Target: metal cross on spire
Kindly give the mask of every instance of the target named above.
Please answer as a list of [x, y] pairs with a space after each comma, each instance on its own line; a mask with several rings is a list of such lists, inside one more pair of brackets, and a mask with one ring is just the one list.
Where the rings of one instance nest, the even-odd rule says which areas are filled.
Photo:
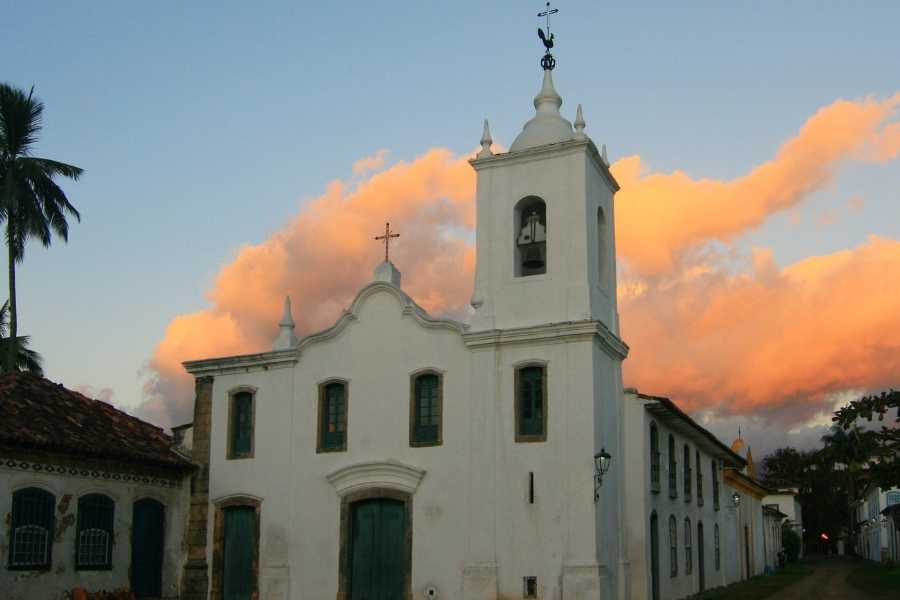
[[541, 60], [541, 65], [544, 70], [552, 71], [555, 66], [556, 62], [550, 51], [554, 45], [554, 35], [550, 29], [550, 16], [559, 12], [559, 9], [551, 8], [549, 0], [545, 10], [538, 13], [539, 18], [546, 17], [546, 34], [542, 28], [538, 28], [538, 34], [545, 48], [545, 53]]
[[553, 8], [551, 9], [549, 0], [546, 4], [546, 10], [545, 10], [537, 14], [538, 17], [546, 17], [546, 21], [547, 35], [550, 36], [550, 15], [559, 13], [559, 9]]
[[374, 237], [375, 240], [379, 241], [383, 240], [385, 248], [385, 262], [389, 262], [389, 243], [392, 238], [397, 238], [400, 234], [391, 232], [389, 221], [385, 225], [385, 231], [384, 235]]

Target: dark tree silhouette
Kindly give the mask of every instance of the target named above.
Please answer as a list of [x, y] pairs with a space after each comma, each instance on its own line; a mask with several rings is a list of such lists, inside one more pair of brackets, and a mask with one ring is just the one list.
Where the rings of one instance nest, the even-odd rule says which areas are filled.
[[[42, 367], [43, 359], [39, 353], [28, 348], [30, 340], [30, 336], [18, 336], [16, 347], [17, 357], [16, 355], [15, 371], [28, 371], [38, 375], [43, 376], [43, 372]], [[11, 340], [8, 336], [9, 306], [8, 300], [0, 308], [0, 354], [4, 358], [9, 350]], [[7, 372], [6, 362], [4, 359], [0, 364], [0, 372]]]

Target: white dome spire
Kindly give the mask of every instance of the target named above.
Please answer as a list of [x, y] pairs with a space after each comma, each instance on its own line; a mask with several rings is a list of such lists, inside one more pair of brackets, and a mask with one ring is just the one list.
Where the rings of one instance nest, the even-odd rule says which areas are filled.
[[555, 89], [553, 84], [552, 73], [550, 69], [544, 69], [542, 87], [539, 93], [534, 99], [536, 115], [526, 123], [522, 131], [517, 137], [510, 148], [510, 152], [516, 151], [543, 145], [561, 142], [573, 139], [574, 135], [572, 124], [561, 116], [560, 110], [562, 99]]

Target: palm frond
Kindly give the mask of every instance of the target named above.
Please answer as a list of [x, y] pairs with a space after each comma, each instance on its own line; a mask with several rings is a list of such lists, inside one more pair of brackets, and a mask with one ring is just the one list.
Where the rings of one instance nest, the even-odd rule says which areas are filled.
[[1, 83], [0, 88], [0, 128], [2, 135], [3, 147], [0, 151], [8, 156], [27, 156], [31, 148], [36, 141], [42, 126], [43, 103], [33, 95], [33, 91], [26, 95], [23, 91], [7, 83]]
[[[43, 357], [37, 352], [28, 348], [30, 340], [30, 336], [17, 336], [16, 361], [16, 371], [27, 371], [43, 376]], [[0, 339], [0, 352], [4, 353], [8, 353], [11, 339], [6, 336]], [[0, 372], [5, 372], [5, 362], [0, 364]]]

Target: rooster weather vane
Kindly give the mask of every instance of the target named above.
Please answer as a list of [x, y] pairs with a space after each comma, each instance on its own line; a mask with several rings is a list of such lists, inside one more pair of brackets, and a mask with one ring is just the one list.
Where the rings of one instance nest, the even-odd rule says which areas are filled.
[[541, 60], [541, 65], [543, 69], [552, 71], [556, 65], [556, 61], [550, 51], [554, 45], [554, 36], [550, 30], [550, 15], [557, 14], [559, 9], [549, 7], [551, 6], [549, 0], [546, 4], [546, 9], [537, 15], [539, 18], [546, 17], [546, 34], [540, 27], [538, 30], [538, 35], [542, 42], [545, 48], [545, 53]]

